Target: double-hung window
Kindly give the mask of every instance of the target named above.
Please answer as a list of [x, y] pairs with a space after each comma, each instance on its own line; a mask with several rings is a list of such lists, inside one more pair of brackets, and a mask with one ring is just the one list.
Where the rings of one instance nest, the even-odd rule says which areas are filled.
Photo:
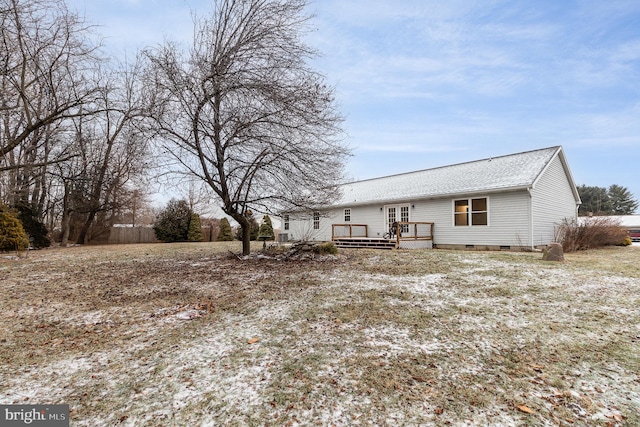
[[488, 225], [488, 198], [471, 198], [469, 199], [462, 199], [454, 200], [454, 226], [471, 226]]
[[348, 209], [344, 209], [344, 222], [350, 222], [351, 220], [351, 209], [346, 208]]
[[315, 230], [319, 230], [320, 228], [320, 213], [317, 211], [313, 213], [313, 229]]

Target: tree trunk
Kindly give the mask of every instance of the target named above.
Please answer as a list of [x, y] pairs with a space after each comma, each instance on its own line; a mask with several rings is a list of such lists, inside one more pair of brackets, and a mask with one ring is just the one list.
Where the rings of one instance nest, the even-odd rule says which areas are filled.
[[247, 217], [241, 214], [237, 213], [232, 213], [226, 212], [231, 215], [234, 220], [236, 220], [241, 227], [242, 231], [242, 255], [249, 255], [251, 250], [250, 246], [251, 242], [251, 223]]
[[250, 246], [251, 244], [251, 224], [247, 222], [247, 224], [242, 226], [243, 246], [243, 255], [249, 255], [251, 250]]
[[88, 214], [87, 218], [80, 230], [78, 237], [76, 241], [77, 244], [86, 244], [87, 242], [87, 237], [88, 231], [92, 224], [96, 215], [96, 210], [91, 210]]
[[61, 227], [61, 246], [65, 247], [67, 245], [69, 236], [69, 224], [70, 220], [69, 201], [70, 185], [65, 179], [64, 186], [64, 192], [63, 199]]

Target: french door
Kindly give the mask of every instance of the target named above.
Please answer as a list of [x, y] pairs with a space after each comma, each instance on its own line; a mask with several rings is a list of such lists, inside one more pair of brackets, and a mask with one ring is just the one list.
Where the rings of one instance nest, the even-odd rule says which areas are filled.
[[[406, 222], [410, 221], [409, 214], [409, 204], [403, 204], [401, 205], [389, 205], [385, 207], [385, 230], [389, 230], [391, 226], [394, 222]], [[401, 229], [401, 233], [408, 233], [408, 225], [404, 224]]]

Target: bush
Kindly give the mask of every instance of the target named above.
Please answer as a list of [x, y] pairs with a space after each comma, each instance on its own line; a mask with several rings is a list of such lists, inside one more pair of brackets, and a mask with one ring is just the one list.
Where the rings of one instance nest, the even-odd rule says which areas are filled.
[[580, 222], [573, 220], [565, 219], [556, 230], [556, 241], [562, 244], [564, 252], [568, 252], [591, 249], [608, 246], [619, 245], [624, 241], [627, 236], [627, 230], [623, 228], [617, 220], [609, 217], [602, 216], [600, 217], [583, 217]]
[[14, 250], [19, 251], [26, 250], [30, 244], [28, 236], [16, 214], [10, 211], [4, 206], [0, 204], [0, 250]]
[[269, 236], [268, 240], [273, 240], [275, 239], [273, 227], [270, 217], [266, 214], [263, 218], [263, 222], [260, 226], [258, 232], [259, 236]]
[[157, 217], [153, 227], [155, 233], [158, 240], [166, 242], [188, 241], [189, 224], [191, 220], [192, 212], [185, 200], [179, 200], [171, 199], [168, 203], [164, 210]]
[[27, 205], [21, 204], [16, 207], [18, 211], [18, 218], [22, 224], [23, 227], [29, 238], [31, 245], [35, 248], [40, 248], [49, 247], [51, 244], [48, 231], [45, 225], [40, 221], [32, 208]]
[[337, 254], [338, 250], [336, 246], [333, 242], [327, 242], [325, 243], [324, 243], [313, 246], [313, 252], [317, 254], [323, 255], [328, 254]]

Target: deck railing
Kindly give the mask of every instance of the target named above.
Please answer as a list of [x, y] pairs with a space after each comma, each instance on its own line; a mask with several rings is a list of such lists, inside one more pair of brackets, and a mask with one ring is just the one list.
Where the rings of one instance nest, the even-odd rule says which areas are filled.
[[364, 224], [332, 224], [332, 240], [335, 240], [337, 238], [368, 238], [368, 225]]
[[396, 247], [403, 247], [407, 248], [416, 247], [424, 247], [423, 244], [429, 244], [429, 248], [433, 243], [433, 232], [434, 222], [429, 222], [403, 221], [398, 223], [398, 227], [399, 233], [396, 234]]

